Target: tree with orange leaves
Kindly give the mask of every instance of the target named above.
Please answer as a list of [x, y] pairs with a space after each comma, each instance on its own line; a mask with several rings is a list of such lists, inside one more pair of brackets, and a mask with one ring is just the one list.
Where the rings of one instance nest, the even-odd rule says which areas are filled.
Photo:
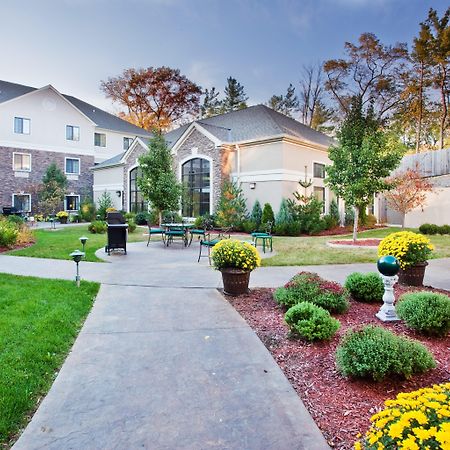
[[422, 177], [417, 169], [407, 169], [406, 171], [390, 177], [386, 181], [392, 186], [392, 189], [384, 193], [386, 199], [389, 206], [396, 211], [402, 214], [402, 228], [404, 228], [406, 214], [416, 208], [426, 205], [427, 193], [433, 191], [433, 186], [429, 181]]
[[202, 91], [200, 87], [181, 74], [179, 69], [173, 69], [165, 66], [156, 68], [151, 67], [143, 69], [128, 68], [120, 75], [116, 77], [110, 77], [105, 81], [101, 81], [101, 90], [109, 97], [127, 110], [119, 115], [129, 122], [148, 130], [167, 130], [175, 122], [196, 114], [199, 110], [200, 98]]

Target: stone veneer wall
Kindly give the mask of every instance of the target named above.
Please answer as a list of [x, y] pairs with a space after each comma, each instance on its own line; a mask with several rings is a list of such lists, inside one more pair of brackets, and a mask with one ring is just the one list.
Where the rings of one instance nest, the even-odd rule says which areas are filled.
[[147, 147], [142, 147], [141, 145], [137, 145], [129, 155], [123, 167], [123, 176], [124, 184], [123, 182], [124, 189], [123, 198], [124, 196], [123, 203], [123, 207], [125, 211], [128, 211], [129, 201], [129, 173], [130, 169], [134, 168], [138, 163], [138, 157], [143, 154], [147, 153], [148, 149]]
[[[8, 147], [0, 147], [0, 209], [4, 206], [11, 206], [12, 198], [12, 194], [20, 193], [31, 194], [32, 212], [36, 205], [36, 196], [34, 193], [38, 185], [42, 183], [42, 179], [49, 165], [54, 162], [64, 172], [65, 168], [64, 166], [66, 157], [80, 158], [80, 174], [77, 180], [68, 180], [67, 194], [73, 193], [76, 195], [88, 195], [92, 196], [93, 175], [90, 169], [94, 164], [94, 156], [90, 156], [67, 153], [38, 150], [21, 149]], [[31, 172], [16, 172], [21, 175], [16, 177], [13, 167], [13, 152], [25, 153], [31, 155]]]

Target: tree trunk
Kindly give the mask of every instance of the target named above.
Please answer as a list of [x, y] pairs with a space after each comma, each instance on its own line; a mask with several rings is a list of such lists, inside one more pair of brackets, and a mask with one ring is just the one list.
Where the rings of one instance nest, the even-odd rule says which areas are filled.
[[353, 241], [356, 242], [357, 238], [358, 227], [359, 215], [359, 209], [357, 206], [353, 206], [354, 214], [353, 234]]
[[160, 209], [158, 213], [159, 219], [159, 227], [161, 227], [162, 221], [162, 212]]
[[446, 67], [441, 67], [442, 74], [441, 75], [440, 86], [441, 98], [442, 108], [442, 112], [440, 124], [440, 139], [439, 148], [442, 149], [444, 148], [444, 137], [446, 125], [447, 113], [446, 85]]
[[406, 213], [402, 213], [402, 219], [401, 228], [404, 229], [405, 227], [405, 225]]
[[419, 113], [416, 132], [416, 153], [419, 153], [420, 149], [420, 144], [422, 127], [423, 113], [423, 93], [424, 71], [424, 63], [422, 62], [420, 66], [419, 89]]

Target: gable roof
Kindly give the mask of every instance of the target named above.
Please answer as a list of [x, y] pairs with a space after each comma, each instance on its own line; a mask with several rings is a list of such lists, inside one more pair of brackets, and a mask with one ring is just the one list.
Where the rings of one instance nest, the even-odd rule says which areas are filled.
[[[113, 131], [120, 132], [132, 135], [149, 136], [152, 135], [145, 130], [138, 127], [116, 116], [83, 101], [75, 97], [69, 95], [61, 94], [68, 102], [91, 120], [97, 127]], [[0, 80], [0, 104], [7, 101], [14, 99], [38, 90], [37, 88], [18, 84]]]
[[212, 134], [220, 141], [226, 143], [235, 143], [260, 140], [271, 137], [283, 135], [288, 136], [317, 145], [328, 147], [332, 144], [332, 139], [326, 135], [307, 126], [264, 105], [256, 105], [247, 108], [195, 121], [189, 124], [167, 133], [166, 138], [172, 148], [192, 123], [196, 123]]
[[122, 159], [126, 152], [126, 151], [116, 155], [113, 157], [108, 159], [101, 162], [92, 167], [92, 169], [100, 169], [109, 167], [122, 164]]

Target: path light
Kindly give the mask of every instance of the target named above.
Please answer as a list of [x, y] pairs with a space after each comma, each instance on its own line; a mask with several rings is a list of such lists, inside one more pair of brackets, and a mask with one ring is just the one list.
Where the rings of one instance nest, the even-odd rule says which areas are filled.
[[75, 279], [76, 281], [77, 287], [80, 287], [80, 282], [79, 267], [79, 263], [84, 255], [85, 255], [85, 253], [78, 250], [74, 250], [70, 255], [75, 263], [76, 263], [76, 275]]
[[380, 258], [377, 263], [377, 267], [381, 275], [383, 281], [384, 287], [383, 304], [376, 316], [379, 319], [384, 322], [401, 320], [397, 316], [394, 304], [395, 299], [393, 287], [398, 280], [397, 274], [400, 268], [400, 265], [397, 259], [393, 256], [388, 255]]
[[84, 236], [80, 237], [79, 239], [82, 245], [82, 250], [84, 254], [85, 252], [85, 247], [86, 243], [89, 239], [88, 237]]

